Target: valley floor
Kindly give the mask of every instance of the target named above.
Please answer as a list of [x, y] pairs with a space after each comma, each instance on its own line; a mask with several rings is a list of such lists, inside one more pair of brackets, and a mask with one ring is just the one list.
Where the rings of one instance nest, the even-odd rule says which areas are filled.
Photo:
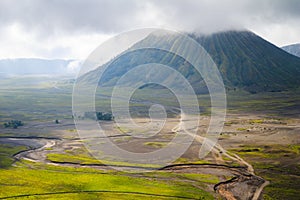
[[[64, 198], [105, 198], [132, 199], [139, 198], [172, 199], [176, 198], [199, 199], [213, 199], [221, 195], [214, 191], [216, 184], [231, 179], [239, 174], [243, 174], [244, 168], [237, 168], [239, 164], [223, 157], [220, 161], [216, 155], [210, 154], [203, 160], [198, 159], [199, 143], [194, 142], [185, 154], [179, 159], [174, 162], [175, 166], [171, 166], [163, 170], [158, 170], [148, 173], [132, 173], [118, 172], [91, 156], [83, 144], [84, 140], [78, 137], [71, 120], [66, 120], [59, 124], [51, 122], [32, 122], [17, 129], [0, 129], [1, 161], [2, 168], [0, 172], [0, 198], [4, 199], [11, 198]], [[300, 120], [296, 118], [280, 118], [250, 114], [229, 114], [226, 120], [224, 129], [219, 139], [219, 143], [230, 152], [235, 153], [251, 164], [254, 168], [256, 174], [269, 181], [269, 185], [265, 187], [263, 194], [265, 199], [297, 199], [300, 182], [300, 139], [298, 135], [300, 130]], [[166, 142], [166, 138], [171, 137], [171, 132], [166, 132], [150, 141], [144, 140], [138, 142], [128, 136], [112, 131], [111, 134], [115, 134], [114, 142], [121, 147], [127, 144], [132, 150], [151, 151], [161, 148]], [[200, 134], [206, 130], [210, 117], [203, 116], [199, 130]], [[121, 168], [129, 168], [133, 166], [128, 163], [112, 163], [110, 165]], [[173, 127], [179, 122], [175, 117], [168, 122], [168, 126]], [[112, 122], [105, 122], [106, 127], [113, 129], [114, 125]], [[158, 166], [138, 166], [142, 168], [155, 168]], [[239, 193], [235, 190], [226, 188], [235, 195]], [[145, 119], [136, 119], [142, 121]]]
[[[145, 165], [130, 163], [94, 159], [86, 147], [87, 140], [78, 137], [72, 118], [72, 84], [64, 83], [55, 81], [55, 88], [50, 80], [29, 87], [22, 84], [25, 80], [16, 86], [17, 80], [0, 81], [0, 125], [12, 119], [22, 120], [25, 124], [16, 129], [0, 127], [0, 199], [223, 199], [246, 199], [245, 194], [250, 198], [255, 194], [260, 194], [259, 190], [263, 189], [261, 197], [266, 200], [273, 199], [299, 199], [300, 181], [300, 119], [299, 110], [300, 90], [269, 93], [251, 94], [241, 91], [229, 91], [227, 96], [228, 104], [228, 112], [223, 131], [218, 141], [219, 145], [231, 156], [235, 154], [245, 162], [237, 162], [225, 156], [223, 152], [213, 152], [203, 159], [199, 159], [199, 150], [201, 145], [198, 141], [194, 141], [187, 151], [179, 158], [165, 168], [149, 164]], [[169, 118], [164, 129], [152, 139], [138, 139], [131, 137], [125, 127], [116, 126], [113, 122], [101, 122], [113, 142], [121, 148], [131, 151], [150, 152], [165, 147], [175, 135], [172, 129], [178, 125], [180, 117]], [[203, 111], [198, 133], [200, 137], [205, 135], [209, 122], [209, 95], [200, 95], [199, 100], [200, 106]], [[168, 101], [158, 90], [155, 96], [160, 103], [170, 106], [177, 106]], [[140, 98], [148, 102], [152, 101], [148, 94], [153, 94], [148, 91], [140, 91]], [[97, 101], [97, 108], [106, 108], [108, 101], [107, 96], [102, 95], [104, 101]], [[156, 169], [149, 172], [131, 172], [117, 171], [118, 167], [125, 170]], [[142, 100], [131, 106], [133, 111], [139, 111]], [[134, 119], [140, 123], [145, 123], [147, 119], [140, 117]], [[255, 176], [249, 172], [249, 166], [253, 167]], [[240, 163], [249, 163], [248, 167]], [[58, 119], [59, 123], [54, 122]]]

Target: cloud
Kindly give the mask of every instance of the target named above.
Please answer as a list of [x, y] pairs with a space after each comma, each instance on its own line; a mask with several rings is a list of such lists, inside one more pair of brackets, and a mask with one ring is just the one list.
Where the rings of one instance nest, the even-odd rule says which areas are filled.
[[146, 1], [132, 0], [121, 1], [117, 0], [89, 0], [85, 1], [79, 0], [53, 0], [49, 1], [31, 0], [2, 0], [0, 3], [0, 22], [3, 27], [12, 23], [19, 23], [27, 32], [36, 31], [46, 34], [58, 34], [62, 32], [73, 33], [89, 32], [112, 33], [123, 31], [137, 27], [163, 25], [181, 29], [203, 29], [203, 31], [210, 30], [227, 29], [233, 27], [239, 27], [255, 23], [286, 23], [287, 21], [300, 18], [300, 4], [298, 0], [220, 0], [151, 0]]
[[85, 0], [53, 0], [49, 1], [37, 0], [0, 0], [0, 43], [5, 45], [5, 49], [0, 50], [1, 57], [27, 56], [50, 57], [83, 57], [88, 55], [88, 52], [97, 47], [104, 39], [124, 31], [146, 27], [162, 27], [185, 31], [192, 31], [208, 33], [218, 31], [232, 29], [249, 29], [279, 45], [295, 42], [299, 42], [300, 28], [300, 0], [181, 0]]
[[295, 22], [300, 22], [300, 2], [297, 0], [284, 0], [286, 1], [278, 0], [224, 0], [220, 1], [214, 0], [187, 0], [183, 1], [165, 0], [163, 1], [155, 0], [151, 2], [160, 14], [160, 19], [164, 20], [164, 23], [172, 27], [190, 31], [210, 32], [221, 31], [219, 30], [237, 29], [261, 26], [267, 26], [277, 24], [289, 24]]
[[78, 73], [82, 65], [83, 61], [79, 60], [73, 60], [75, 61], [71, 61], [67, 66], [67, 72], [70, 73], [75, 74], [73, 73]]
[[21, 1], [15, 0], [2, 0], [0, 3], [0, 23], [3, 25], [8, 25], [12, 23], [16, 23], [21, 24], [22, 27], [28, 31], [37, 31], [46, 34], [59, 34], [62, 32], [74, 33], [83, 32], [103, 32], [101, 33], [118, 32], [123, 30], [139, 21], [138, 15], [143, 6], [138, 3], [139, 1], [132, 0], [120, 1], [86, 0], [88, 1], [76, 0], [53, 0], [49, 1], [33, 0], [25, 0]]

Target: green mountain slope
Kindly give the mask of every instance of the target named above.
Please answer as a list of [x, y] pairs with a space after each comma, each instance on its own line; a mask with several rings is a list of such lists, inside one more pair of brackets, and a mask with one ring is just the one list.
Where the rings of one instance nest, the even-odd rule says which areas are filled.
[[[220, 71], [227, 88], [240, 88], [250, 92], [273, 91], [279, 91], [300, 86], [300, 58], [291, 55], [251, 32], [247, 31], [229, 31], [206, 35], [202, 35], [190, 34], [190, 36], [203, 46], [210, 55], [217, 65]], [[197, 93], [206, 93], [207, 89], [201, 77], [191, 65], [182, 58], [171, 53], [155, 49], [142, 49], [129, 52], [117, 58], [111, 62], [109, 67], [100, 80], [99, 84], [105, 86], [113, 86], [120, 77], [129, 70], [136, 66], [147, 63], [159, 63], [170, 66], [177, 70], [187, 78]], [[162, 43], [166, 40], [171, 40], [175, 38], [164, 36], [159, 36], [151, 34], [144, 39], [134, 45], [134, 47], [144, 44]], [[84, 75], [81, 80], [91, 83], [98, 80], [100, 72], [99, 68]]]

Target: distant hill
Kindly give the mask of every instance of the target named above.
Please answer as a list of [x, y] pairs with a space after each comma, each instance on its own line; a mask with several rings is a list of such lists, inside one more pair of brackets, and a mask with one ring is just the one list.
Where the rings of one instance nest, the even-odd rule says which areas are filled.
[[52, 60], [33, 58], [19, 58], [15, 59], [4, 59], [0, 60], [0, 74], [5, 75], [35, 75], [39, 74], [54, 75], [63, 75], [75, 73], [77, 72], [73, 65], [73, 67], [72, 68], [72, 64], [77, 61], [71, 60], [54, 59]]
[[284, 46], [283, 45], [282, 49], [289, 53], [298, 57], [300, 57], [300, 43], [296, 44], [295, 44]]
[[[191, 34], [189, 35], [202, 45], [211, 56], [219, 68], [225, 84], [228, 89], [240, 88], [253, 93], [265, 91], [279, 91], [300, 86], [300, 58], [293, 56], [251, 32], [247, 31], [226, 31], [208, 35]], [[147, 63], [159, 63], [171, 66], [181, 72], [189, 81], [197, 93], [206, 93], [207, 89], [203, 81], [195, 71], [192, 66], [181, 58], [170, 53], [154, 49], [144, 49], [127, 53], [123, 56], [117, 58], [111, 63], [109, 68], [105, 73], [99, 84], [105, 86], [113, 86], [119, 78], [126, 72], [135, 66]], [[150, 35], [134, 45], [137, 46], [141, 44], [164, 42], [169, 37], [150, 34]], [[99, 68], [86, 74], [81, 77], [81, 81], [91, 82], [99, 76], [100, 72]]]

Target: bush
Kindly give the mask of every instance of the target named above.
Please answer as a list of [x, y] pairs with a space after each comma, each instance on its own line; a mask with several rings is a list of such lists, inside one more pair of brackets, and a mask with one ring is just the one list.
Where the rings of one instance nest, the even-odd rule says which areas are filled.
[[114, 118], [112, 114], [111, 113], [95, 112], [97, 113], [93, 112], [85, 112], [84, 115], [85, 118], [94, 119], [92, 120], [97, 120], [112, 121]]
[[17, 120], [12, 120], [8, 122], [6, 122], [4, 123], [4, 127], [7, 128], [11, 127], [16, 129], [17, 128], [20, 126], [21, 126], [25, 125], [21, 122], [23, 121]]
[[101, 120], [110, 121], [114, 119], [113, 115], [110, 113], [108, 113], [96, 112], [97, 120]]

